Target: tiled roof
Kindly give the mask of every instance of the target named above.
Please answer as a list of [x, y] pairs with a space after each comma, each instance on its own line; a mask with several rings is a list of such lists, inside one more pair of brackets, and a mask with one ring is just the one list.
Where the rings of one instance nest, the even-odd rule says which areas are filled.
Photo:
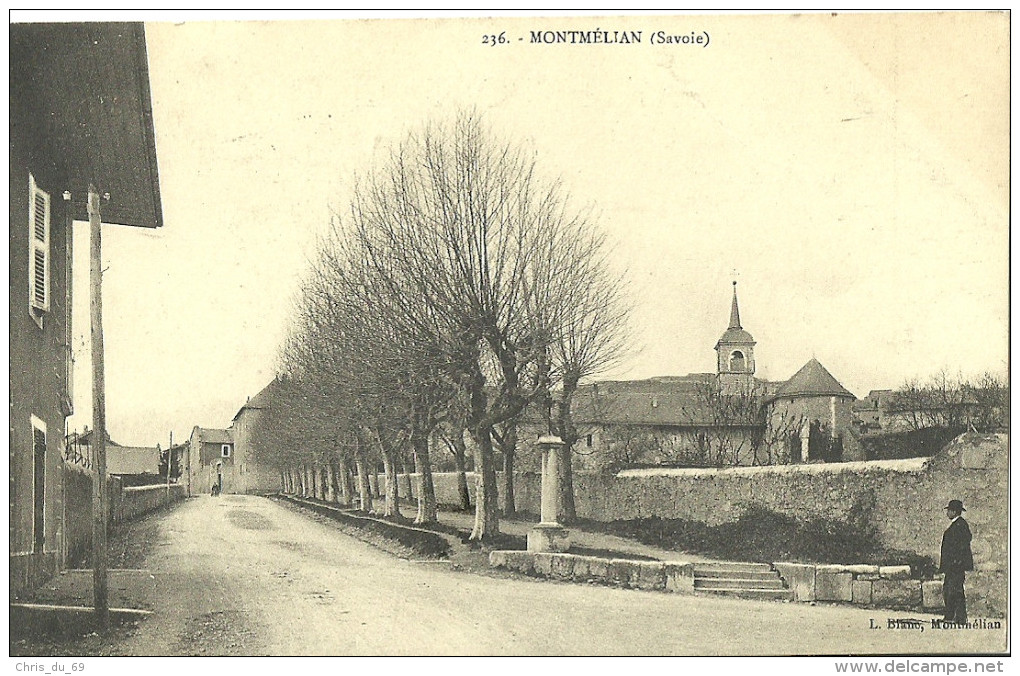
[[234, 443], [232, 432], [228, 429], [201, 428], [197, 428], [199, 439], [202, 443]]
[[574, 396], [571, 415], [578, 423], [652, 425], [675, 427], [695, 427], [718, 426], [744, 427], [756, 425], [754, 411], [746, 411], [732, 419], [713, 410], [710, 399], [706, 397], [704, 388], [713, 386], [714, 374], [694, 374], [684, 377], [651, 379], [639, 381], [610, 381], [582, 387]]
[[792, 377], [776, 390], [772, 398], [776, 399], [780, 398], [822, 396], [836, 396], [856, 399], [855, 395], [846, 390], [817, 359], [812, 358]]
[[159, 474], [160, 450], [155, 447], [138, 447], [114, 446], [107, 449], [107, 472], [112, 475], [153, 474]]

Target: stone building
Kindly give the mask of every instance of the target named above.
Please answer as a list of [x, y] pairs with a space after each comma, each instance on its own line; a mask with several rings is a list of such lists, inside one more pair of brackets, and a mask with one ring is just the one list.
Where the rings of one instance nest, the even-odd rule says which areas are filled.
[[259, 463], [253, 441], [253, 435], [257, 421], [272, 404], [272, 394], [274, 387], [278, 381], [274, 380], [243, 405], [234, 416], [230, 428], [234, 442], [234, 461], [237, 471], [236, 490], [230, 492], [255, 493], [267, 493], [281, 490], [281, 480], [277, 472], [266, 467]]
[[234, 456], [234, 440], [231, 429], [202, 428], [195, 425], [189, 440], [188, 459], [185, 472], [189, 495], [210, 493], [215, 485], [220, 493], [243, 493], [242, 487]]
[[[852, 407], [857, 398], [842, 386], [817, 359], [812, 358], [797, 373], [784, 383], [767, 399], [768, 415], [774, 420], [800, 420], [799, 447], [795, 444], [791, 448], [791, 459], [803, 461], [816, 460], [864, 460], [863, 449], [849, 431], [853, 422]], [[812, 437], [812, 427], [816, 433]]]

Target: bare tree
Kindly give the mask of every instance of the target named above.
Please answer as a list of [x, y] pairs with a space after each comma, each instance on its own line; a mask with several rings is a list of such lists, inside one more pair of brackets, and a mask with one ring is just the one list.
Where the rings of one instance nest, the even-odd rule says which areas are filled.
[[[395, 331], [428, 348], [448, 377], [462, 392], [466, 405], [467, 428], [473, 439], [476, 457], [476, 519], [471, 539], [486, 539], [500, 532], [493, 441], [497, 427], [512, 435], [516, 422], [547, 384], [537, 366], [558, 334], [562, 310], [568, 303], [578, 241], [589, 239], [590, 225], [583, 214], [568, 213], [559, 184], [538, 179], [533, 159], [516, 146], [495, 141], [472, 115], [465, 114], [449, 127], [432, 126], [411, 135], [394, 150], [386, 164], [360, 184], [346, 220], [349, 241], [378, 284], [374, 286], [391, 312], [386, 318]], [[504, 458], [514, 451], [504, 444]]]

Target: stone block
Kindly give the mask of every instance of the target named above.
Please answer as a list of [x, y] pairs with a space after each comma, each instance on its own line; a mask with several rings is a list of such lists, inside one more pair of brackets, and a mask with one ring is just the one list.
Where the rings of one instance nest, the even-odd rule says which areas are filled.
[[588, 564], [590, 577], [606, 583], [609, 577], [609, 566], [610, 562], [608, 559], [592, 557]]
[[824, 573], [827, 574], [834, 574], [850, 572], [844, 564], [824, 564], [816, 566], [816, 572], [820, 574]]
[[852, 601], [852, 573], [846, 572], [824, 572], [816, 570], [815, 587], [816, 599], [823, 601]]
[[501, 550], [495, 550], [489, 553], [489, 565], [493, 567], [507, 567], [507, 556], [506, 558], [507, 551]]
[[911, 569], [909, 565], [901, 565], [897, 566], [881, 566], [878, 571], [880, 576], [885, 579], [900, 580], [909, 579], [911, 574]]
[[666, 590], [671, 592], [685, 594], [694, 594], [694, 564], [685, 562], [665, 562], [663, 566], [664, 582]]
[[879, 575], [879, 566], [868, 564], [855, 564], [844, 566], [844, 572], [852, 572], [855, 576], [868, 575]]
[[986, 469], [994, 466], [994, 461], [992, 453], [990, 453], [990, 447], [984, 446], [971, 446], [963, 449], [960, 455], [961, 469]]
[[553, 554], [548, 552], [540, 552], [532, 554], [535, 574], [543, 576], [551, 576], [552, 572], [553, 558]]
[[795, 601], [812, 601], [816, 599], [816, 566], [807, 564], [779, 562], [772, 564], [789, 589], [793, 592]]
[[860, 605], [870, 605], [872, 602], [872, 588], [873, 582], [857, 579], [852, 582], [852, 603]]
[[940, 610], [944, 610], [943, 583], [941, 580], [933, 580], [929, 581], [925, 581], [921, 583], [922, 595], [922, 605], [924, 609]]
[[559, 579], [566, 580], [571, 578], [573, 574], [574, 560], [575, 556], [570, 554], [554, 554], [552, 562], [552, 577]]
[[881, 579], [881, 575], [877, 573], [872, 574], [860, 574], [855, 576], [855, 580], [873, 581], [876, 580]]
[[665, 580], [664, 563], [657, 561], [642, 561], [637, 564], [637, 578], [633, 583], [637, 588], [647, 590], [663, 590], [665, 587]]
[[532, 552], [555, 552], [559, 553], [566, 552], [570, 546], [569, 531], [557, 525], [538, 524], [527, 533], [527, 551]]
[[572, 577], [573, 581], [584, 582], [591, 578], [591, 565], [592, 557], [580, 556], [575, 556], [573, 560]]
[[872, 603], [879, 607], [902, 608], [917, 608], [921, 606], [922, 600], [921, 584], [919, 580], [896, 580], [883, 579], [872, 582]]
[[528, 552], [516, 550], [514, 551], [505, 551], [504, 556], [505, 564], [508, 569], [518, 571], [527, 574], [534, 574], [534, 555]]
[[609, 561], [607, 577], [611, 583], [626, 586], [631, 586], [637, 577], [636, 562], [630, 560], [614, 559]]

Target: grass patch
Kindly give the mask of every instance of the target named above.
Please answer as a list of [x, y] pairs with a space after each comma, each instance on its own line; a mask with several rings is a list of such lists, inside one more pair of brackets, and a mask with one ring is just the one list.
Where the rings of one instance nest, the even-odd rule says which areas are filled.
[[659, 548], [694, 553], [727, 560], [759, 562], [792, 561], [821, 564], [841, 564], [910, 565], [916, 577], [930, 577], [935, 571], [934, 561], [929, 557], [910, 552], [879, 547], [875, 531], [865, 523], [856, 523], [818, 518], [798, 519], [759, 507], [750, 507], [736, 521], [710, 526], [702, 522], [654, 517], [605, 523], [586, 521], [582, 527], [640, 541]]
[[384, 519], [353, 514], [328, 505], [305, 499], [299, 500], [283, 498], [333, 520], [350, 529], [367, 536], [358, 538], [378, 544], [380, 539], [384, 541], [394, 543], [404, 551], [409, 558], [440, 559], [448, 558], [450, 554], [450, 543], [443, 535], [412, 524], [404, 519]]

